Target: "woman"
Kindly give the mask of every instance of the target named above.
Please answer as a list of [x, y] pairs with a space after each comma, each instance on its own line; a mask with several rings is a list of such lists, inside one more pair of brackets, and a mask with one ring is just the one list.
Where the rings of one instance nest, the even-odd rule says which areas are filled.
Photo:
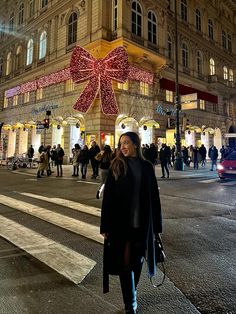
[[73, 172], [72, 176], [74, 176], [78, 177], [79, 173], [79, 159], [80, 149], [81, 151], [80, 145], [76, 143], [74, 146], [74, 149], [72, 151], [73, 156], [72, 158]]
[[113, 158], [112, 151], [109, 145], [105, 145], [104, 148], [99, 154], [101, 154], [100, 162], [101, 176], [101, 183], [97, 192], [96, 197], [98, 199], [99, 199], [103, 191], [105, 183], [109, 170], [112, 158]]
[[147, 257], [149, 276], [152, 277], [155, 273], [154, 247], [153, 243], [156, 235], [162, 231], [161, 207], [157, 183], [153, 167], [151, 163], [143, 159], [141, 152], [141, 146], [139, 136], [133, 132], [128, 132], [121, 135], [118, 146], [117, 154], [115, 158], [112, 162], [105, 186], [102, 206], [100, 231], [104, 238], [104, 273], [103, 275], [104, 293], [109, 292], [109, 274], [119, 275], [122, 292], [126, 313], [136, 313], [137, 306], [136, 295], [136, 291], [140, 276], [143, 262], [145, 256]]

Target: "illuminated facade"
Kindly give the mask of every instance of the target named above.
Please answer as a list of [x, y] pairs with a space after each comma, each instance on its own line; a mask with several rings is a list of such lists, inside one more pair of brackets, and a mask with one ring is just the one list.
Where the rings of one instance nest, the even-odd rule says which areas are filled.
[[[175, 110], [174, 106], [175, 76], [174, 1], [90, 0], [34, 0], [22, 1], [4, 1], [0, 15], [0, 108], [0, 122], [4, 123], [2, 130], [2, 135], [5, 156], [25, 153], [29, 145], [33, 145], [36, 151], [40, 144], [52, 145], [60, 143], [69, 157], [73, 146], [76, 142], [89, 144], [94, 138], [100, 145], [106, 143], [114, 147], [121, 133], [130, 130], [139, 131], [143, 143], [157, 143], [166, 142], [170, 145], [174, 144]], [[181, 113], [182, 135], [182, 142], [187, 145], [204, 143], [208, 148], [213, 142], [219, 148], [225, 141], [225, 133], [235, 132], [236, 111], [235, 80], [236, 64], [235, 60], [236, 42], [235, 18], [236, 6], [233, 1], [208, 1], [207, 7], [204, 0], [198, 8], [194, 1], [180, 0], [178, 5], [179, 45], [179, 71], [180, 91], [184, 108]], [[119, 110], [118, 114], [105, 116], [101, 109], [99, 94], [87, 112], [76, 111], [73, 107], [87, 83], [74, 84], [69, 69], [72, 52], [77, 44], [86, 49], [96, 59], [103, 58], [114, 49], [120, 46], [125, 47], [129, 58], [130, 75], [125, 83], [113, 80], [112, 84]], [[50, 110], [50, 128], [45, 131], [36, 127], [43, 121]]]

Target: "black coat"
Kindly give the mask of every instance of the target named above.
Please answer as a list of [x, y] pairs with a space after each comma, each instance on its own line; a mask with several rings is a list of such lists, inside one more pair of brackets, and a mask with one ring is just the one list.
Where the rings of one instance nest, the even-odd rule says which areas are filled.
[[[108, 280], [108, 274], [117, 274], [122, 270], [120, 253], [124, 251], [124, 245], [129, 238], [130, 224], [130, 210], [132, 202], [133, 188], [134, 186], [133, 181], [134, 179], [131, 170], [128, 168], [126, 176], [120, 177], [117, 182], [110, 171], [106, 180], [103, 199], [101, 217], [101, 222], [100, 233], [108, 233], [110, 239], [114, 240], [115, 248], [112, 252], [113, 257], [109, 259], [104, 246], [104, 292], [109, 292]], [[138, 230], [138, 237], [142, 247], [144, 257], [147, 252], [147, 259], [149, 271], [149, 275], [152, 276], [155, 274], [155, 266], [153, 244], [155, 234], [162, 233], [162, 225], [161, 208], [158, 187], [153, 167], [151, 163], [145, 160], [141, 160], [141, 193], [136, 197], [139, 197], [140, 206], [141, 224]], [[110, 264], [112, 260], [113, 265]]]

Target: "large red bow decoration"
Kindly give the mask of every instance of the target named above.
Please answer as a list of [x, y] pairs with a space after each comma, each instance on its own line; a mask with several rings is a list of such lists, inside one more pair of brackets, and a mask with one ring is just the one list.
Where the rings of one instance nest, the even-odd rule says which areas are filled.
[[77, 83], [89, 80], [87, 85], [81, 94], [73, 107], [75, 109], [82, 112], [87, 112], [94, 100], [98, 92], [100, 91], [101, 107], [104, 114], [118, 114], [118, 107], [112, 86], [112, 79], [122, 83], [123, 83], [127, 80], [129, 72], [128, 56], [126, 50], [121, 46], [116, 48], [109, 53], [108, 53], [106, 57], [102, 59], [96, 59], [87, 51], [79, 46], [77, 46], [73, 51], [70, 64], [70, 70], [73, 81]]

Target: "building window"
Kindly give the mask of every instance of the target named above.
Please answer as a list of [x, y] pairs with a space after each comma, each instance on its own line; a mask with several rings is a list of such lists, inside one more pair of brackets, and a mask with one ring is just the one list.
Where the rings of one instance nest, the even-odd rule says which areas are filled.
[[28, 103], [30, 99], [30, 92], [26, 92], [25, 94], [24, 92], [24, 103]]
[[29, 3], [29, 17], [33, 17], [34, 15], [35, 1], [36, 0], [30, 0]]
[[24, 18], [24, 3], [21, 3], [19, 7], [18, 20], [18, 25], [19, 25], [23, 24]]
[[186, 44], [184, 42], [182, 45], [182, 63], [183, 67], [188, 68], [188, 64], [189, 60], [187, 59], [189, 59], [188, 54], [188, 48]]
[[0, 58], [0, 77], [4, 76], [3, 75], [3, 60], [4, 59]]
[[21, 68], [22, 64], [21, 65], [22, 57], [22, 47], [20, 46], [18, 46], [16, 53], [16, 57], [15, 62], [16, 62], [15, 66], [16, 70], [19, 70]]
[[70, 16], [69, 20], [68, 29], [68, 45], [70, 45], [76, 42], [77, 40], [77, 15], [74, 11]]
[[113, 31], [116, 31], [118, 27], [118, 0], [113, 0]]
[[201, 110], [205, 110], [205, 100], [200, 99], [199, 102], [199, 107]]
[[222, 32], [222, 45], [224, 49], [227, 49], [226, 34], [226, 33], [223, 29]]
[[232, 82], [234, 81], [234, 77], [233, 70], [231, 69], [229, 69], [229, 81]]
[[40, 88], [36, 90], [36, 100], [41, 100], [43, 97], [43, 88]]
[[202, 53], [199, 51], [197, 51], [197, 72], [198, 74], [202, 74], [203, 68], [203, 62]]
[[183, 21], [187, 21], [187, 0], [181, 0], [181, 18]]
[[7, 108], [8, 106], [8, 99], [6, 95], [7, 94], [5, 91], [4, 96], [4, 105], [3, 103], [4, 108]]
[[45, 57], [46, 56], [47, 40], [47, 35], [46, 31], [43, 31], [40, 36], [39, 47], [39, 59], [41, 59]]
[[149, 94], [149, 85], [148, 84], [144, 82], [140, 82], [140, 93], [143, 95], [148, 96]]
[[228, 33], [227, 39], [228, 51], [231, 52], [232, 52], [232, 36], [229, 34]]
[[32, 64], [33, 58], [33, 39], [30, 39], [27, 44], [27, 54], [26, 65], [28, 65]]
[[133, 1], [132, 4], [132, 33], [136, 35], [141, 37], [142, 33], [142, 13], [140, 4], [136, 1]]
[[173, 104], [173, 91], [167, 90], [166, 91], [166, 101], [168, 102], [172, 102]]
[[224, 80], [228, 80], [228, 69], [225, 65], [223, 68], [223, 74]]
[[18, 95], [14, 95], [13, 98], [13, 106], [17, 106], [18, 104]]
[[211, 58], [210, 61], [210, 75], [215, 75], [215, 62], [213, 58]]
[[199, 31], [201, 31], [201, 13], [199, 9], [196, 9], [196, 29]]
[[9, 75], [12, 71], [12, 55], [10, 51], [7, 56], [6, 72], [6, 75]]
[[172, 59], [172, 40], [170, 35], [168, 34], [167, 46], [168, 56], [169, 59]]
[[128, 81], [124, 82], [126, 83], [119, 83], [118, 81], [117, 86], [118, 89], [127, 91], [128, 89]]
[[217, 105], [218, 104], [213, 104], [213, 108], [212, 106], [213, 110], [214, 111], [212, 112], [217, 113], [217, 108], [218, 110]]
[[11, 13], [9, 20], [9, 32], [13, 32], [14, 28], [14, 13]]
[[47, 6], [48, 4], [48, 0], [41, 0], [41, 9]]
[[0, 39], [3, 40], [5, 36], [5, 23], [2, 23], [1, 27], [0, 25]]
[[155, 14], [151, 11], [149, 12], [148, 13], [148, 41], [156, 45], [157, 43], [157, 20]]
[[66, 94], [68, 92], [74, 91], [75, 87], [74, 83], [72, 79], [68, 79], [70, 80], [66, 80], [65, 85], [65, 90]]
[[214, 38], [213, 23], [211, 19], [209, 19], [208, 22], [208, 34], [209, 38], [213, 40]]

